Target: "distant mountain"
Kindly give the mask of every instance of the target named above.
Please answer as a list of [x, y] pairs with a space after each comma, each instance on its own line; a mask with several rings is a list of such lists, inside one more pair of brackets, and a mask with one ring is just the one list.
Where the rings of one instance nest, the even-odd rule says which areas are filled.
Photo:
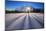
[[10, 12], [10, 10], [6, 10], [6, 13], [28, 13], [33, 12], [40, 13], [44, 13], [44, 8], [42, 9], [36, 9], [31, 6], [23, 6], [25, 7], [21, 7], [20, 9], [11, 10]]

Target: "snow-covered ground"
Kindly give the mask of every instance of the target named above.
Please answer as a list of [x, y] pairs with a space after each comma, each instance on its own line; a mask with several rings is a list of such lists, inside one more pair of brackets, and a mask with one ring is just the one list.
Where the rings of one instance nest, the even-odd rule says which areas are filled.
[[6, 26], [6, 30], [15, 30], [18, 29], [16, 30], [20, 29], [18, 30], [29, 29], [37, 29], [45, 27], [44, 26], [44, 14], [40, 13], [10, 13], [12, 14], [6, 14], [5, 17], [6, 24], [5, 22]]

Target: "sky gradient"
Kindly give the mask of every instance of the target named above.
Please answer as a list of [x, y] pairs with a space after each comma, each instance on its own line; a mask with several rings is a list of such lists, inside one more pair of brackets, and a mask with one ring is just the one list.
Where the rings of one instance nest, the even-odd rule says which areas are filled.
[[29, 2], [17, 1], [7, 1], [6, 0], [5, 5], [6, 10], [14, 10], [18, 8], [20, 8], [26, 6], [31, 6], [36, 9], [40, 9], [44, 7], [44, 4], [43, 3], [33, 2]]

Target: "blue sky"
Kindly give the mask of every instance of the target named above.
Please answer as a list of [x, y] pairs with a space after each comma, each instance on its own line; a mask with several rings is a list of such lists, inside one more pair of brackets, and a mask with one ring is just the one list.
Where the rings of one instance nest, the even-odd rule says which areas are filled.
[[40, 9], [44, 7], [43, 3], [33, 2], [29, 2], [17, 1], [6, 1], [5, 6], [7, 11], [8, 10], [15, 10], [16, 8], [20, 8], [24, 6], [32, 6], [33, 8]]

